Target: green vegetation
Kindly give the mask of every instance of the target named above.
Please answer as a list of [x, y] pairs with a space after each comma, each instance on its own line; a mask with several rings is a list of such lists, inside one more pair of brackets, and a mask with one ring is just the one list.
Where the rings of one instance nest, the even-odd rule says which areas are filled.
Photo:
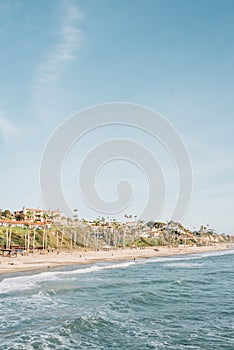
[[[74, 221], [70, 220], [67, 225], [63, 224], [49, 228], [46, 227], [46, 223], [39, 228], [34, 228], [28, 224], [27, 227], [0, 227], [0, 246], [6, 248], [18, 246], [27, 249], [37, 248], [44, 249], [57, 249], [90, 248], [96, 249], [107, 248], [123, 248], [127, 247], [134, 248], [138, 248], [164, 246], [176, 247], [180, 245], [208, 245], [221, 242], [227, 242], [232, 240], [232, 237], [217, 234], [207, 226], [203, 226], [197, 231], [192, 232], [184, 227], [180, 224], [172, 222], [166, 224], [161, 222], [150, 221], [147, 223], [140, 222], [128, 223], [120, 223], [115, 220], [106, 223], [105, 218], [90, 223], [84, 220], [78, 221], [77, 210], [74, 210]], [[7, 210], [0, 214], [8, 216], [9, 214]]]

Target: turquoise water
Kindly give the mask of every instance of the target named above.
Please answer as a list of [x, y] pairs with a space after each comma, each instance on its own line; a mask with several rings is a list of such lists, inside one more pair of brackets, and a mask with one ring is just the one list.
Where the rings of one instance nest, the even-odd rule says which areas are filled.
[[0, 283], [1, 312], [0, 317], [0, 349], [130, 349], [173, 349], [177, 350], [182, 349], [234, 349], [234, 251], [154, 259], [138, 261], [100, 264], [89, 266], [76, 266], [69, 270], [52, 271], [33, 275], [21, 275], [3, 279]]

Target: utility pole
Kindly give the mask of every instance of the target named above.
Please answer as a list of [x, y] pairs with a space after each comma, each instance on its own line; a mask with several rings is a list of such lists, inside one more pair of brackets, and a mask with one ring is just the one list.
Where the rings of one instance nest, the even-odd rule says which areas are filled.
[[45, 233], [46, 235], [45, 230], [45, 226], [44, 224], [43, 233], [43, 240], [42, 244], [43, 248], [43, 253], [45, 249]]
[[30, 229], [28, 232], [27, 246], [27, 250], [29, 253], [30, 245]]
[[12, 232], [12, 227], [10, 227], [9, 232], [8, 243], [8, 247], [10, 250], [11, 246], [11, 242]]
[[58, 237], [58, 230], [56, 230], [56, 245], [57, 251], [59, 246]]
[[36, 231], [36, 229], [34, 225], [33, 238], [33, 247], [32, 245], [33, 252], [34, 254], [35, 245]]
[[8, 226], [6, 229], [6, 249], [10, 248], [8, 247], [9, 241], [8, 230]]

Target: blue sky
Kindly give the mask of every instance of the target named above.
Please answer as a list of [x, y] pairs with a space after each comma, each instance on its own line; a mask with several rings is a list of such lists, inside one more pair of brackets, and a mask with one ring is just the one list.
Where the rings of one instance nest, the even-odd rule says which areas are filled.
[[[124, 0], [43, 1], [33, 2], [22, 0], [8, 1], [0, 0], [0, 43], [1, 47], [0, 64], [0, 90], [1, 208], [19, 209], [23, 206], [42, 206], [39, 181], [40, 162], [45, 145], [56, 127], [72, 114], [84, 108], [97, 104], [122, 101], [140, 104], [155, 109], [170, 121], [181, 135], [190, 153], [194, 172], [194, 190], [191, 204], [183, 223], [192, 228], [204, 224], [209, 224], [220, 232], [233, 233], [234, 181], [234, 106], [233, 102], [234, 82], [234, 1], [200, 0]], [[99, 214], [90, 211], [80, 197], [77, 188], [77, 171], [81, 159], [95, 143], [110, 137], [118, 137], [118, 132], [130, 138], [142, 139], [147, 146], [160, 157], [168, 180], [168, 209], [175, 195], [174, 190], [177, 185], [176, 174], [166, 155], [149, 137], [138, 135], [135, 130], [110, 130], [91, 136], [75, 146], [66, 162], [64, 172], [64, 190], [71, 206], [79, 208], [81, 217], [95, 217]], [[117, 181], [118, 176], [125, 176], [134, 182], [137, 189], [134, 202], [127, 212], [138, 214], [145, 199], [145, 181], [140, 173], [128, 165], [114, 163], [112, 170], [107, 168], [98, 180], [100, 195], [110, 200], [112, 181]], [[159, 219], [168, 220], [169, 209]]]

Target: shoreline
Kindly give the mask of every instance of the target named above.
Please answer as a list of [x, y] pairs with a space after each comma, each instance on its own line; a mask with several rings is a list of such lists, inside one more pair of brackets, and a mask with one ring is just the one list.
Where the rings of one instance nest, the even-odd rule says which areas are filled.
[[131, 248], [103, 251], [102, 250], [96, 251], [87, 251], [75, 250], [71, 252], [61, 251], [58, 255], [56, 252], [43, 254], [34, 253], [27, 256], [9, 257], [0, 257], [0, 274], [2, 278], [4, 274], [11, 274], [27, 272], [38, 273], [61, 267], [81, 265], [94, 264], [98, 262], [104, 262], [127, 261], [151, 258], [193, 254], [211, 252], [230, 250], [233, 249], [234, 243], [225, 243], [218, 243], [211, 246], [195, 246], [165, 247], [148, 247], [143, 249], [137, 248]]

